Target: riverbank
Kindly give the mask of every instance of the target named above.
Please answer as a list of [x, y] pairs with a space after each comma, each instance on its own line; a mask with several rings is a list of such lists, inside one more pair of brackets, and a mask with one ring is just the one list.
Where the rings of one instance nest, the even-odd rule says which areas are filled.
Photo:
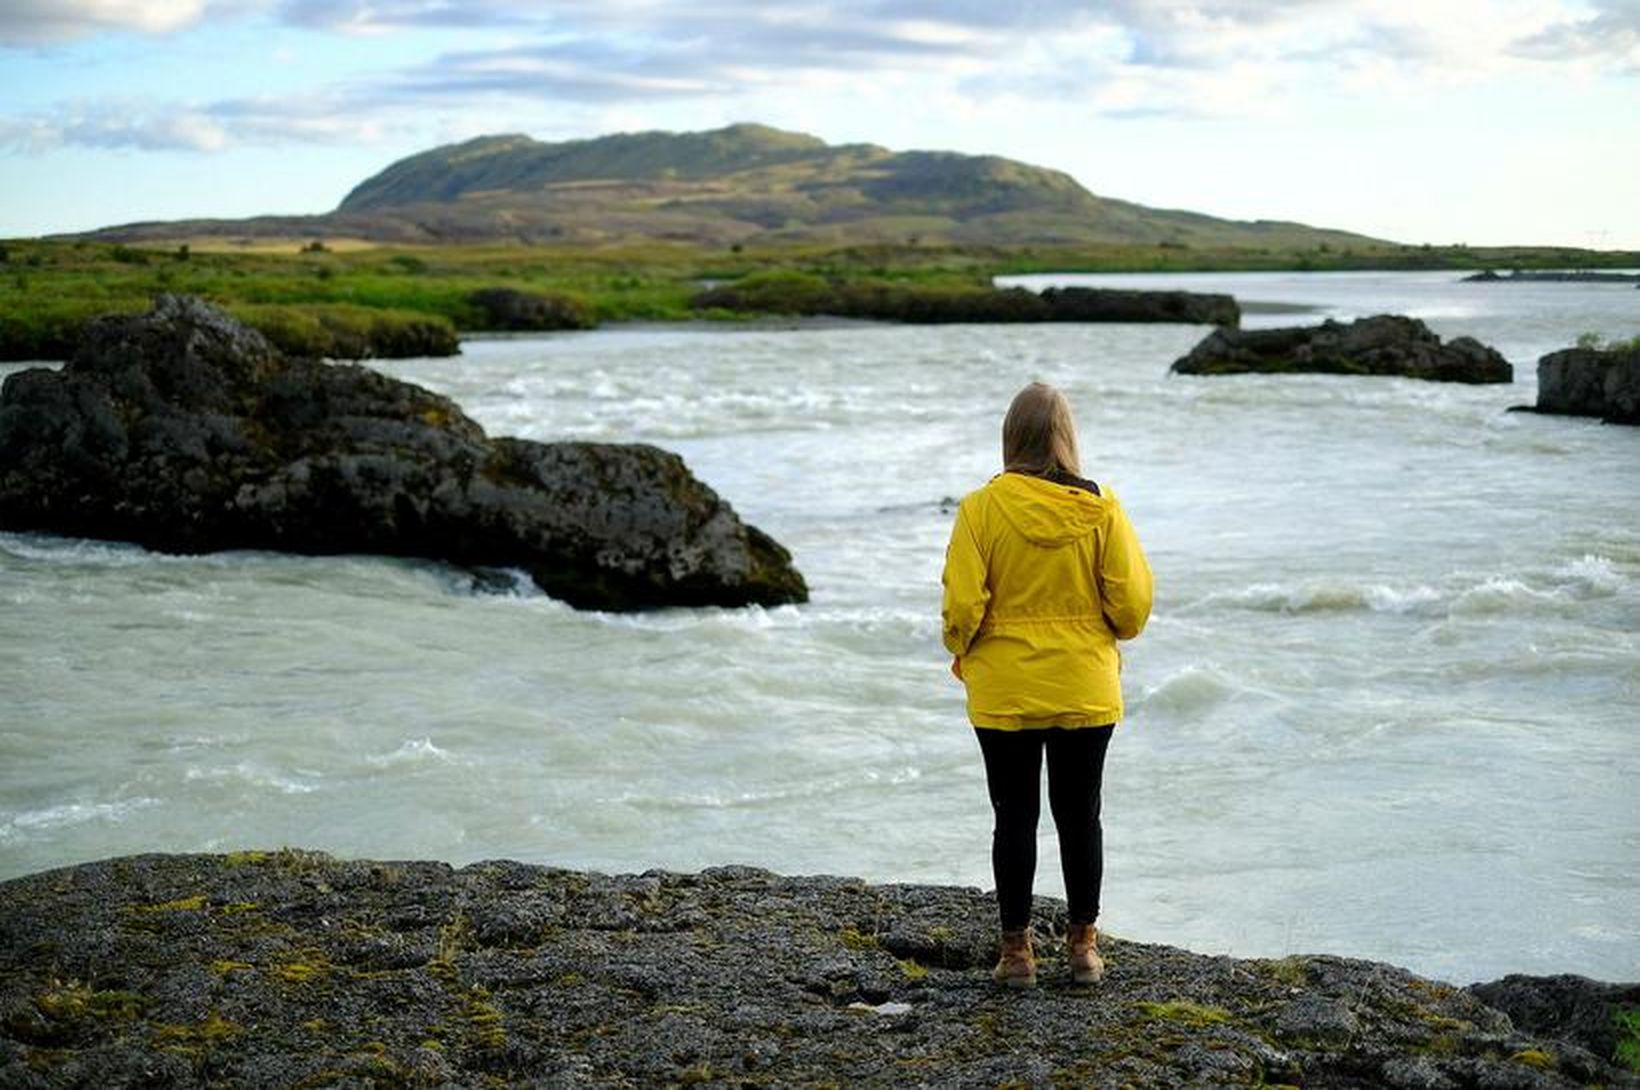
[[[1529, 999], [1549, 986], [1512, 977], [1518, 1024], [1470, 991], [1377, 963], [1325, 956], [1238, 960], [1106, 937], [1109, 976], [1096, 988], [1072, 988], [1051, 937], [1039, 990], [1003, 992], [987, 978], [994, 951], [991, 898], [975, 889], [786, 877], [744, 867], [618, 877], [497, 861], [455, 869], [439, 863], [342, 861], [318, 853], [284, 850], [209, 856], [143, 855], [66, 868], [0, 883], [0, 1083], [42, 1086], [326, 1085], [368, 1079], [382, 1085], [641, 1085], [1054, 1086], [1264, 1085], [1430, 1087], [1638, 1086], [1640, 1079], [1608, 1061], [1618, 1047], [1609, 1018], [1637, 993], [1569, 984], [1590, 1008], [1573, 1024], [1535, 1013]], [[1063, 905], [1039, 899], [1038, 935], [1062, 933]]]
[[1468, 282], [1495, 283], [1611, 283], [1640, 284], [1640, 273], [1626, 272], [1599, 272], [1584, 270], [1531, 271], [1517, 269], [1501, 275], [1494, 270], [1489, 269], [1464, 278]]
[[[63, 359], [88, 318], [105, 313], [141, 313], [158, 294], [196, 294], [248, 321], [290, 354], [355, 358], [449, 355], [457, 351], [457, 333], [579, 329], [612, 322], [699, 319], [738, 321], [815, 312], [819, 301], [848, 316], [927, 320], [1017, 320], [1027, 309], [1014, 294], [993, 291], [995, 277], [1037, 272], [1170, 272], [1201, 270], [1301, 270], [1545, 268], [1633, 268], [1640, 254], [1556, 249], [1392, 246], [1371, 250], [1194, 249], [1176, 246], [1020, 246], [892, 245], [744, 247], [720, 248], [663, 243], [601, 247], [493, 245], [376, 247], [293, 241], [278, 248], [182, 240], [146, 246], [79, 239], [0, 241], [0, 360]], [[711, 292], [737, 280], [755, 288], [765, 278], [746, 312], [713, 305]]]

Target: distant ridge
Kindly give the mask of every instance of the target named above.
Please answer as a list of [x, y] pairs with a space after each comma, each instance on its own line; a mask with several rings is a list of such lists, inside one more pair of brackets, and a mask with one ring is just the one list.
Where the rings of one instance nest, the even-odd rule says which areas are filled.
[[676, 241], [720, 245], [754, 242], [1028, 244], [1132, 244], [1288, 248], [1379, 244], [1366, 236], [1275, 221], [1240, 222], [1098, 197], [1065, 173], [1000, 157], [932, 151], [895, 152], [872, 144], [830, 145], [813, 136], [749, 123], [703, 132], [644, 132], [547, 144], [522, 134], [491, 135], [436, 148], [399, 160], [353, 188], [332, 214], [135, 224], [92, 232], [95, 237], [132, 241], [198, 237], [353, 237], [403, 243]]
[[337, 209], [342, 212], [364, 211], [428, 201], [451, 201], [473, 194], [503, 191], [521, 194], [551, 186], [585, 181], [704, 179], [796, 161], [815, 159], [836, 151], [817, 138], [749, 123], [708, 132], [623, 134], [552, 144], [539, 142], [523, 134], [483, 136], [461, 143], [439, 147], [398, 161], [352, 190]]

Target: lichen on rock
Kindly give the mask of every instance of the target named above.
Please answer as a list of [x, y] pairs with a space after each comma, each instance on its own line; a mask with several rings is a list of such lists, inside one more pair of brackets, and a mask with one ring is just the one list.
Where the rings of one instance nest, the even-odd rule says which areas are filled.
[[0, 883], [0, 1086], [399, 1085], [675, 1086], [705, 1081], [757, 1086], [1129, 1086], [1636, 1087], [1634, 1075], [1571, 1038], [1520, 1028], [1476, 993], [1374, 962], [1323, 956], [1248, 961], [1105, 937], [1108, 977], [1096, 988], [1072, 986], [1063, 955], [1064, 905], [1039, 898], [1036, 928], [1043, 940], [1042, 987], [1026, 994], [994, 987], [988, 969], [995, 954], [992, 897], [973, 889], [872, 883], [837, 877], [785, 877], [746, 866], [614, 876], [496, 860], [456, 869], [440, 863], [349, 861], [284, 849], [231, 855], [146, 855], [71, 867]]

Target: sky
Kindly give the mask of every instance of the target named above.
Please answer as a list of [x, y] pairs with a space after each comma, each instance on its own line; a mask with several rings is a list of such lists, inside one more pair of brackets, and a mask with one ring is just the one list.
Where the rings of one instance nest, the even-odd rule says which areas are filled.
[[547, 142], [645, 130], [700, 131], [746, 120], [811, 134], [828, 141], [999, 155], [1065, 171], [1098, 195], [1237, 219], [1286, 219], [1409, 243], [1640, 248], [1640, 0], [613, 0], [0, 0], [0, 237], [28, 237], [143, 220], [328, 212], [355, 184], [409, 153], [487, 133], [522, 132]]

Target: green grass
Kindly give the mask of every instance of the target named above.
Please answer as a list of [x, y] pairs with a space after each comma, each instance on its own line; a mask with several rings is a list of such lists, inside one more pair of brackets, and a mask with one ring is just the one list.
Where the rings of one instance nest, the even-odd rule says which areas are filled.
[[1591, 268], [1640, 264], [1640, 254], [1548, 249], [1483, 249], [1430, 247], [1214, 249], [1183, 245], [1015, 246], [923, 244], [898, 242], [720, 247], [658, 242], [614, 246], [482, 245], [434, 247], [342, 246], [314, 250], [300, 242], [243, 246], [195, 241], [138, 246], [78, 240], [13, 240], [0, 242], [0, 359], [65, 358], [85, 321], [103, 313], [141, 313], [160, 292], [195, 294], [234, 311], [291, 351], [322, 355], [423, 354], [425, 339], [487, 327], [488, 315], [471, 297], [480, 289], [505, 288], [557, 298], [598, 322], [741, 317], [722, 310], [694, 310], [689, 303], [706, 285], [745, 278], [763, 313], [805, 313], [820, 288], [851, 290], [894, 301], [921, 294], [945, 297], [975, 291], [1000, 274], [1052, 271], [1107, 272], [1264, 269]]
[[191, 246], [187, 251], [85, 242], [4, 242], [5, 262], [0, 265], [0, 359], [64, 358], [86, 320], [101, 314], [144, 312], [155, 295], [168, 292], [193, 294], [231, 310], [290, 352], [337, 356], [428, 354], [423, 342], [452, 337], [455, 330], [485, 329], [487, 314], [470, 298], [476, 290], [499, 287], [588, 301], [596, 320], [688, 318], [687, 299], [698, 290], [694, 267], [677, 265], [667, 253], [657, 250], [560, 260], [558, 255], [520, 249], [474, 247], [410, 252], [384, 249], [346, 251], [210, 253]]
[[1640, 1007], [1631, 1007], [1614, 1013], [1614, 1021], [1618, 1034], [1614, 1059], [1632, 1071], [1640, 1072]]
[[260, 331], [288, 355], [355, 359], [375, 356], [396, 357], [455, 354], [459, 340], [453, 324], [441, 315], [396, 308], [376, 308], [358, 304], [314, 303], [304, 305], [231, 303], [227, 308], [231, 314]]

